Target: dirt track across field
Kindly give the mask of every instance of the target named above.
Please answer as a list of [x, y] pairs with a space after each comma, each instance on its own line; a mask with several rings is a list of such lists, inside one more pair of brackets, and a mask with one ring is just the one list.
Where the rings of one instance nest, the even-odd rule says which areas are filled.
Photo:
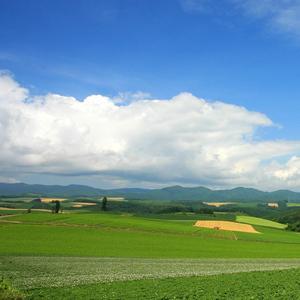
[[239, 223], [235, 222], [227, 221], [198, 221], [193, 225], [197, 227], [201, 227], [219, 230], [236, 231], [242, 232], [253, 233], [258, 233], [260, 232], [256, 231], [252, 225]]

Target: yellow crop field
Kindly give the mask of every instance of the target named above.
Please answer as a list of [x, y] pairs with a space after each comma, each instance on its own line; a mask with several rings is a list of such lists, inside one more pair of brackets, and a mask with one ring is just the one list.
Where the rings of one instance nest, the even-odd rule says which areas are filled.
[[259, 232], [255, 230], [253, 226], [248, 224], [243, 224], [235, 222], [227, 221], [204, 221], [200, 220], [202, 221], [197, 221], [194, 226], [198, 227], [202, 227], [207, 228], [219, 230], [236, 231], [242, 232], [253, 233], [259, 233]]
[[55, 201], [59, 201], [62, 202], [66, 200], [65, 198], [41, 198], [41, 202], [44, 203], [51, 203]]
[[218, 207], [226, 205], [233, 204], [232, 202], [202, 202], [205, 204], [211, 206]]

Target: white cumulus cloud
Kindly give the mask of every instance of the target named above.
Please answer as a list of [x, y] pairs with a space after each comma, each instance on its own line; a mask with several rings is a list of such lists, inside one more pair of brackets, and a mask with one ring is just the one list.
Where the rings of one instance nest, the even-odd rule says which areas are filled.
[[300, 151], [300, 141], [256, 140], [256, 130], [261, 127], [273, 126], [272, 121], [262, 113], [250, 111], [242, 107], [221, 102], [210, 102], [187, 93], [182, 93], [170, 99], [155, 99], [147, 100], [142, 97], [126, 104], [118, 105], [114, 99], [101, 95], [92, 95], [81, 101], [74, 98], [53, 94], [41, 96], [31, 96], [28, 90], [22, 87], [8, 74], [0, 74], [0, 178], [30, 178], [30, 174], [44, 176], [58, 176], [63, 184], [63, 177], [72, 176], [85, 177], [113, 178], [116, 186], [120, 182], [147, 183], [151, 184], [162, 183], [202, 184], [222, 187], [242, 185], [269, 189], [287, 187], [299, 189]]

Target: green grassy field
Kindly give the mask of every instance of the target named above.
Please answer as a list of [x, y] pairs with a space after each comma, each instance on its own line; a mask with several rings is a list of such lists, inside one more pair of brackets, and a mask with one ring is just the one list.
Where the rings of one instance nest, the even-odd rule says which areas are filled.
[[219, 231], [194, 227], [194, 221], [186, 221], [162, 220], [142, 218], [128, 215], [76, 213], [72, 214], [31, 213], [13, 216], [1, 219], [0, 254], [23, 255], [62, 255], [85, 256], [140, 257], [188, 258], [231, 257], [241, 258], [262, 257], [260, 258], [299, 257], [300, 249], [300, 237], [297, 233], [265, 227], [255, 226], [262, 234], [233, 233], [229, 231]]
[[[276, 228], [267, 220], [254, 218], [259, 224], [254, 226], [260, 234], [224, 231], [194, 227], [194, 219], [166, 219], [166, 215], [162, 218], [139, 217], [130, 214], [96, 213], [71, 213], [55, 214], [43, 212], [32, 213], [18, 214], [0, 218], [0, 275], [10, 279], [15, 287], [23, 291], [28, 299], [196, 299], [214, 299], [217, 295], [226, 299], [229, 291], [238, 298], [243, 296], [258, 297], [258, 292], [271, 298], [282, 290], [275, 292], [272, 288], [274, 281], [299, 274], [298, 270], [268, 271], [300, 267], [300, 234]], [[285, 290], [286, 295], [292, 296], [297, 285], [293, 283], [290, 290]], [[227, 286], [238, 279], [239, 287]], [[240, 272], [237, 274], [220, 275], [229, 272]], [[262, 271], [258, 273], [243, 273], [247, 271]], [[252, 278], [262, 278], [256, 281]], [[276, 282], [279, 288], [281, 282]]]

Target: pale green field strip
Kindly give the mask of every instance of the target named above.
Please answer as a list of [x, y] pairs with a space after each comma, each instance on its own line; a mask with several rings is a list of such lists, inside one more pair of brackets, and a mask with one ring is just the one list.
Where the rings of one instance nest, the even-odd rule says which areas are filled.
[[295, 268], [300, 268], [300, 259], [149, 259], [127, 258], [99, 258], [77, 257], [0, 257], [1, 268], [0, 269], [0, 275], [6, 278], [10, 278], [15, 286], [22, 289], [45, 287], [72, 286], [94, 283], [135, 280], [140, 279], [181, 277], [210, 275], [256, 271], [279, 270]]
[[287, 206], [290, 207], [300, 207], [300, 203], [287, 203]]
[[261, 218], [254, 217], [250, 216], [249, 216], [240, 215], [236, 216], [236, 221], [241, 223], [245, 223], [253, 225], [263, 226], [275, 228], [282, 229], [286, 228], [287, 225]]

